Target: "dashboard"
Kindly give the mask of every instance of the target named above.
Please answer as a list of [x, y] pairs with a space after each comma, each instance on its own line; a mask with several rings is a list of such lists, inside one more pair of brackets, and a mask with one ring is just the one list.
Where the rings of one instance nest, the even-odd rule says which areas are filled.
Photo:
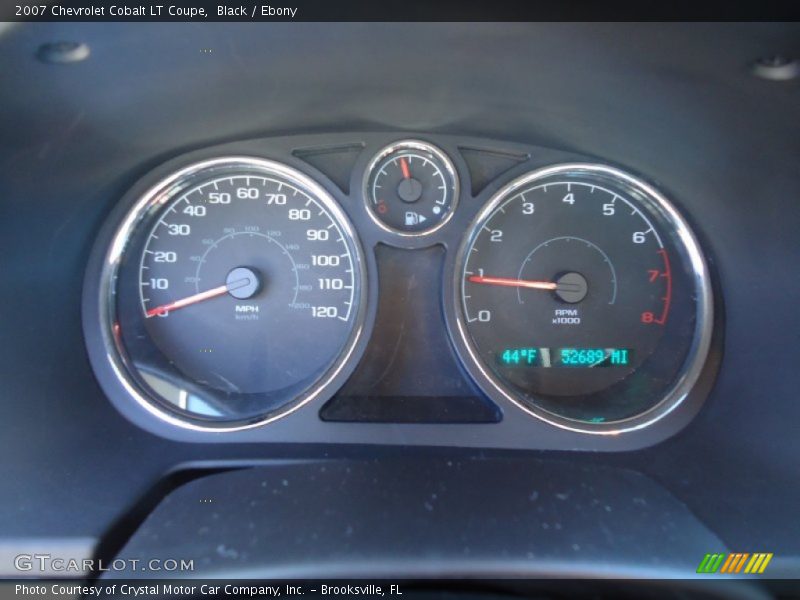
[[[797, 24], [561, 23], [37, 23], [0, 27], [0, 209], [1, 421], [0, 576], [18, 576], [10, 559], [23, 549], [92, 558], [192, 555], [212, 576], [443, 576], [685, 577], [711, 552], [773, 552], [765, 578], [796, 578], [800, 572], [800, 545], [797, 541], [799, 380], [800, 216], [799, 79], [770, 77], [767, 56], [800, 56]], [[90, 49], [73, 63], [49, 62], [41, 47], [66, 39]]]
[[[724, 326], [715, 316], [712, 277], [698, 239], [676, 206], [648, 182], [619, 168], [551, 149], [483, 139], [389, 132], [276, 138], [233, 143], [178, 157], [143, 177], [122, 199], [97, 242], [86, 279], [83, 318], [91, 363], [111, 400], [128, 418], [156, 433], [185, 440], [385, 441], [403, 423], [403, 444], [459, 444], [509, 447], [618, 449], [654, 443], [683, 426], [699, 408], [714, 377], [713, 342], [717, 356]], [[373, 424], [360, 432], [357, 423]]]

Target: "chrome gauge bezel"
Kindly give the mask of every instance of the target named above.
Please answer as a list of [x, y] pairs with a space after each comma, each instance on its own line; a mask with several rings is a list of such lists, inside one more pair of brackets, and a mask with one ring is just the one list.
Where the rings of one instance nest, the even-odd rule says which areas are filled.
[[[334, 392], [343, 371], [357, 360], [355, 352], [364, 334], [367, 306], [368, 287], [367, 270], [362, 246], [350, 219], [331, 194], [321, 185], [294, 167], [272, 160], [250, 156], [231, 155], [213, 158], [191, 163], [161, 179], [137, 197], [116, 228], [103, 258], [98, 289], [97, 318], [106, 361], [115, 378], [135, 404], [160, 421], [172, 426], [199, 432], [234, 432], [260, 427], [287, 416], [317, 399], [325, 400]], [[198, 179], [243, 169], [251, 172], [283, 178], [322, 203], [340, 227], [353, 254], [354, 275], [359, 283], [358, 295], [353, 299], [358, 303], [352, 329], [343, 348], [330, 366], [312, 385], [293, 401], [265, 414], [242, 421], [209, 422], [196, 420], [168, 409], [139, 384], [131, 363], [116, 327], [116, 286], [120, 265], [132, 238], [137, 232], [144, 231], [160, 211], [160, 207], [194, 184]]]
[[[510, 404], [530, 415], [553, 426], [581, 434], [616, 435], [645, 428], [661, 420], [683, 403], [700, 377], [709, 354], [712, 336], [714, 317], [713, 293], [707, 264], [697, 239], [687, 222], [664, 195], [648, 183], [619, 169], [601, 164], [576, 162], [553, 165], [533, 170], [514, 179], [497, 190], [469, 224], [456, 254], [452, 276], [452, 297], [448, 300], [453, 310], [456, 331], [451, 333], [457, 348], [463, 348], [462, 360], [475, 381], [490, 398], [502, 404]], [[691, 267], [694, 286], [697, 297], [697, 318], [692, 342], [682, 367], [673, 384], [660, 400], [646, 411], [625, 419], [600, 423], [592, 423], [566, 418], [523, 401], [484, 364], [466, 326], [465, 308], [461, 283], [467, 255], [481, 229], [495, 212], [499, 205], [521, 188], [543, 179], [564, 175], [582, 175], [607, 180], [629, 193], [646, 208], [656, 214], [669, 227], [674, 238]]]
[[[363, 205], [369, 217], [381, 230], [403, 238], [419, 238], [431, 235], [446, 226], [452, 219], [457, 209], [460, 192], [459, 177], [453, 162], [445, 152], [433, 144], [417, 139], [402, 139], [387, 145], [380, 149], [369, 162], [364, 172], [362, 188]], [[444, 217], [433, 226], [419, 231], [406, 231], [389, 226], [378, 217], [372, 207], [372, 193], [370, 189], [370, 182], [378, 164], [388, 156], [398, 151], [407, 149], [430, 153], [444, 166], [445, 174], [451, 181], [453, 198]]]

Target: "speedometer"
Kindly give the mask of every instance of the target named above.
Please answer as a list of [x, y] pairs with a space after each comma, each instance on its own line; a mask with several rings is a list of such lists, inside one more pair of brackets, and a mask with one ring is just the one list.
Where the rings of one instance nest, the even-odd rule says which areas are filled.
[[509, 400], [531, 414], [560, 427], [589, 433], [614, 433], [643, 427], [666, 415], [682, 401], [698, 377], [708, 351], [712, 316], [712, 302], [707, 268], [694, 235], [670, 202], [651, 186], [615, 168], [587, 164], [570, 164], [540, 169], [519, 178], [498, 191], [474, 220], [456, 258], [455, 313], [467, 364], [490, 396]]
[[268, 160], [238, 157], [210, 160], [184, 168], [145, 192], [122, 222], [109, 252], [107, 271], [101, 285], [104, 330], [110, 357], [129, 391], [145, 408], [173, 424], [198, 429], [236, 429], [260, 424], [283, 415], [329, 389], [331, 382], [350, 359], [363, 322], [365, 277], [361, 248], [344, 213], [327, 191], [297, 170]]

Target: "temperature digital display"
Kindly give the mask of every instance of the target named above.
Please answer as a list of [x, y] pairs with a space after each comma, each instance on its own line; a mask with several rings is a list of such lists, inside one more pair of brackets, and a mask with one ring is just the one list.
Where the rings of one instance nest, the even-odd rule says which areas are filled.
[[625, 366], [629, 365], [633, 356], [633, 349], [627, 348], [582, 348], [578, 347], [566, 348], [523, 347], [519, 348], [506, 348], [496, 354], [498, 365], [509, 367], [602, 367]]

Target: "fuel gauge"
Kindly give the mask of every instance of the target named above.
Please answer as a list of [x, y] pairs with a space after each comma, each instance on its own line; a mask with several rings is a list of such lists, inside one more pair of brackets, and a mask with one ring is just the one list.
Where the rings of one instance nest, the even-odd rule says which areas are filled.
[[385, 230], [405, 236], [418, 236], [428, 234], [439, 229], [451, 218], [458, 199], [458, 182], [452, 162], [441, 150], [425, 142], [413, 140], [405, 140], [391, 144], [380, 151], [371, 162], [367, 170], [364, 193], [369, 213], [375, 222]]

